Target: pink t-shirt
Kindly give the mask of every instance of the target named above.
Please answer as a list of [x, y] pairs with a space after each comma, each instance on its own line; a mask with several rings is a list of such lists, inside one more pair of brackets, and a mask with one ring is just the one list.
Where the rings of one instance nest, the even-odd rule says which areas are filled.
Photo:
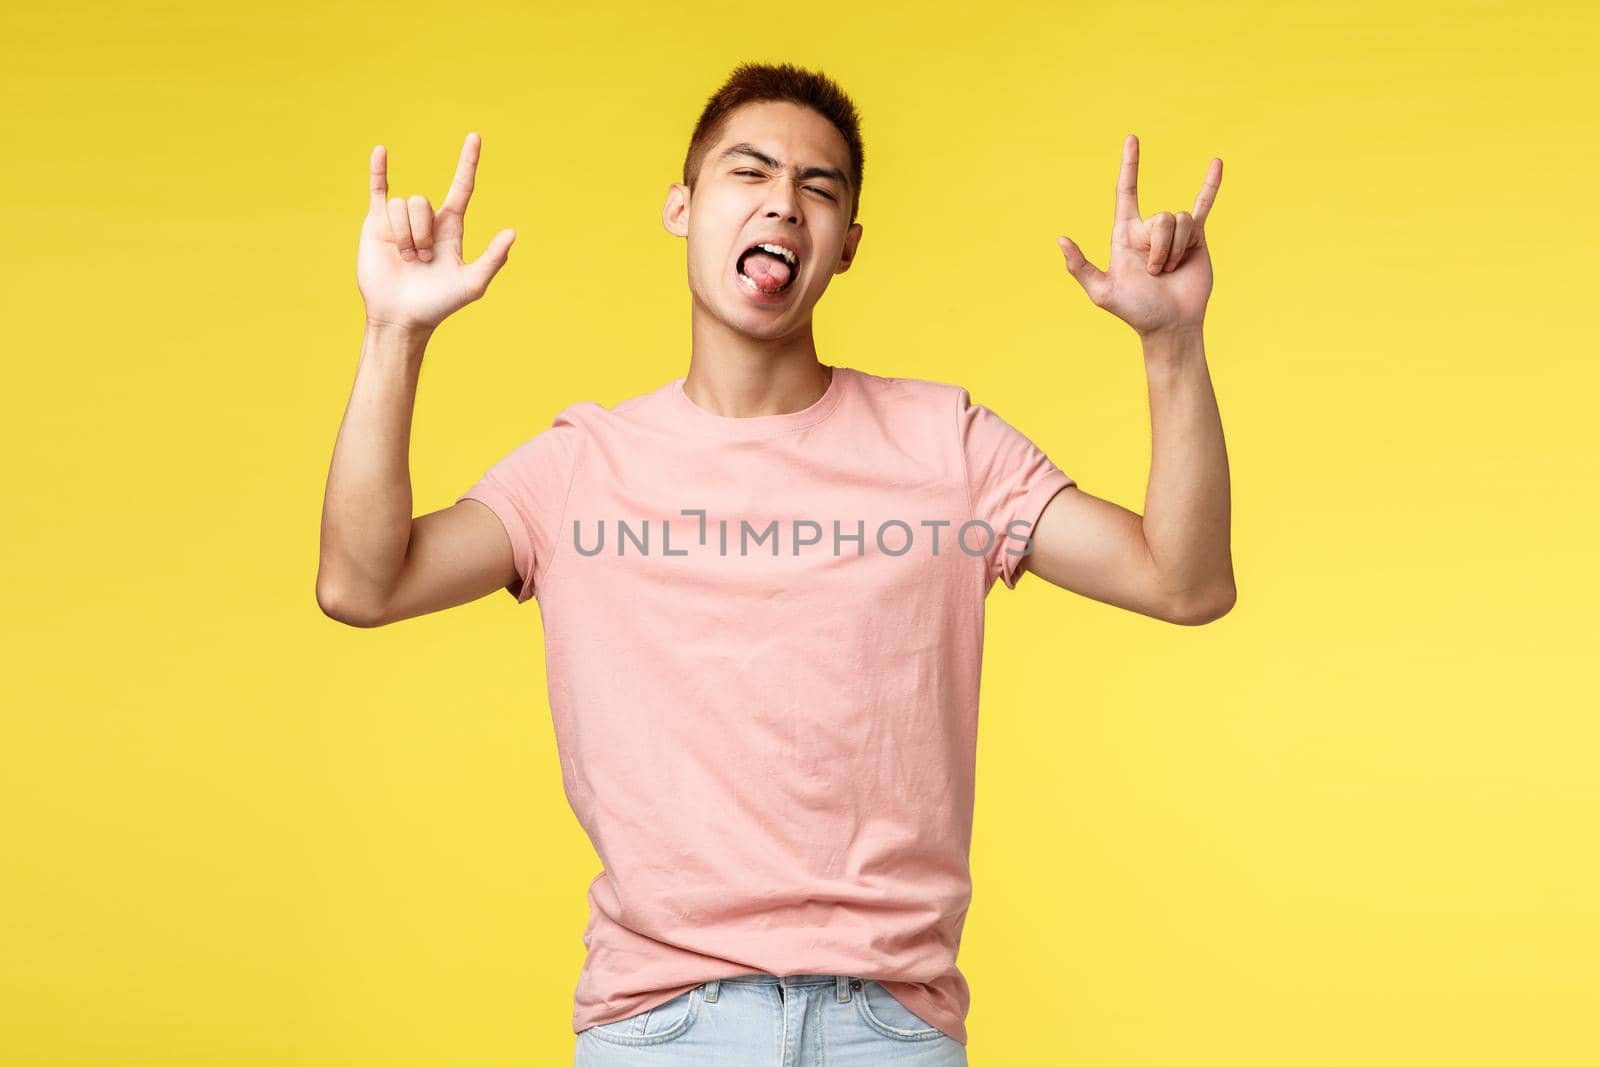
[[1032, 525], [1050, 498], [1073, 481], [1023, 435], [955, 384], [879, 376], [837, 365], [824, 395], [800, 412], [742, 418], [715, 415], [688, 399], [680, 378], [613, 406], [578, 402], [498, 462], [464, 495], [489, 507], [506, 526], [520, 579], [507, 587], [520, 603], [535, 596], [543, 622], [549, 695], [565, 793], [605, 868], [588, 885], [587, 959], [575, 990], [574, 1031], [626, 1018], [713, 979], [743, 974], [849, 974], [877, 980], [906, 1008], [964, 1045], [971, 992], [955, 961], [971, 894], [969, 863], [985, 597], [997, 579], [1013, 588]]

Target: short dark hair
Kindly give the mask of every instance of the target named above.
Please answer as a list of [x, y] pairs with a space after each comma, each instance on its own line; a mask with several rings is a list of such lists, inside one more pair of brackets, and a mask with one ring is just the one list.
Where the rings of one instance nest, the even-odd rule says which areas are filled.
[[732, 113], [741, 106], [764, 101], [784, 101], [813, 109], [829, 121], [842, 135], [849, 149], [852, 202], [850, 221], [854, 223], [859, 212], [864, 164], [859, 115], [853, 102], [838, 84], [820, 71], [815, 72], [790, 64], [743, 63], [739, 65], [706, 104], [695, 127], [684, 162], [684, 183], [693, 191], [706, 153], [718, 142]]

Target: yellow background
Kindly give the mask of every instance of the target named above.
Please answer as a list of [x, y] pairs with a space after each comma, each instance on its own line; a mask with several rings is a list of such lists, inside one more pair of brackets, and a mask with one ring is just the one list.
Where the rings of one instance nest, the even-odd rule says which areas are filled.
[[417, 510], [442, 506], [574, 400], [620, 401], [685, 372], [689, 353], [684, 248], [658, 221], [700, 105], [739, 60], [797, 61], [836, 76], [862, 107], [866, 148], [862, 254], [818, 308], [821, 357], [873, 372], [958, 382], [1033, 437], [1085, 490], [1141, 510], [1151, 443], [1143, 368], [1133, 332], [1091, 304], [1065, 271], [1054, 236], [1070, 234], [1104, 267], [1121, 138], [1141, 135], [1143, 212], [1189, 208], [1212, 154], [1226, 162], [1210, 233], [1217, 276], [1206, 337], [1231, 460], [1239, 606], [1211, 627], [1167, 626], [1030, 580], [990, 596], [972, 903], [960, 962], [972, 984], [971, 1063], [1256, 1067], [1600, 1063], [1600, 857], [1597, 842], [1595, 334], [1597, 17], [1590, 5], [1357, 3], [752, 5], [126, 5], [5, 5], [4, 134], [4, 710], [0, 754], [0, 1064], [381, 1067], [568, 1063], [587, 883], [600, 867], [560, 793], [536, 609], [504, 596], [371, 632], [326, 620], [313, 599], [321, 490], [362, 338], [354, 259], [372, 145], [389, 146], [392, 193], [442, 199], [465, 132], [484, 137], [467, 254], [508, 224], [520, 237], [487, 297], [444, 324], [427, 354], [411, 447]]

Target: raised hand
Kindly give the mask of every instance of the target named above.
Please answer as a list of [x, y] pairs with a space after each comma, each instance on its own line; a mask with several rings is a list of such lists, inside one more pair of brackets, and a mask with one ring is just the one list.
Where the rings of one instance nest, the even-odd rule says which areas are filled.
[[464, 217], [473, 188], [481, 141], [476, 132], [467, 134], [452, 184], [437, 214], [426, 196], [388, 199], [386, 148], [376, 145], [370, 157], [370, 206], [361, 230], [357, 261], [357, 279], [369, 322], [430, 330], [453, 312], [484, 295], [488, 285], [506, 261], [515, 233], [511, 228], [498, 232], [478, 259], [468, 263], [463, 260]]
[[1141, 220], [1137, 195], [1139, 142], [1131, 133], [1124, 142], [1108, 271], [1102, 271], [1086, 259], [1077, 244], [1065, 235], [1057, 238], [1069, 271], [1094, 302], [1130, 325], [1142, 336], [1174, 329], [1200, 328], [1212, 286], [1212, 268], [1203, 227], [1221, 183], [1222, 160], [1214, 157], [1192, 212], [1161, 212]]

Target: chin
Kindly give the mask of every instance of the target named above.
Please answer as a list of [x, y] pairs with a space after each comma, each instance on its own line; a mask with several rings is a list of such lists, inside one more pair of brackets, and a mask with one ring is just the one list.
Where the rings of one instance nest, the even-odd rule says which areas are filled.
[[696, 293], [696, 302], [728, 327], [754, 339], [771, 340], [792, 333], [810, 320], [814, 301], [802, 290], [791, 294], [790, 299], [779, 305], [765, 307], [745, 301], [738, 292], [718, 289], [713, 300], [707, 300], [703, 293]]
[[750, 338], [762, 340], [774, 340], [795, 332], [798, 326], [807, 320], [808, 315], [795, 317], [789, 314], [777, 314], [745, 311], [723, 317], [725, 324]]

